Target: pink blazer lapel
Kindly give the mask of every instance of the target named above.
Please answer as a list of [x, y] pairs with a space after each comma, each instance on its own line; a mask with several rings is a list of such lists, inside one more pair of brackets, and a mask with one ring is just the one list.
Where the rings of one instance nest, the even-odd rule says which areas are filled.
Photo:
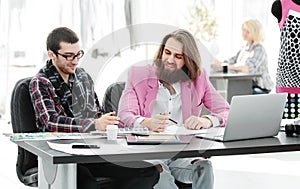
[[187, 118], [191, 115], [192, 115], [191, 100], [192, 100], [191, 97], [192, 93], [191, 92], [191, 83], [189, 82], [182, 82], [181, 85], [181, 92], [182, 108], [182, 112], [183, 124]]

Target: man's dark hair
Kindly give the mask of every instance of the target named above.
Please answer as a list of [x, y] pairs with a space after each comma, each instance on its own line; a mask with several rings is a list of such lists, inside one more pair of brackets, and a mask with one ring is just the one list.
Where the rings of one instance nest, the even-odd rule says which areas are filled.
[[79, 40], [79, 39], [76, 33], [70, 29], [66, 27], [60, 27], [55, 29], [48, 35], [46, 45], [47, 43], [47, 50], [51, 50], [55, 53], [57, 53], [60, 48], [60, 42], [65, 42], [73, 44], [78, 42]]

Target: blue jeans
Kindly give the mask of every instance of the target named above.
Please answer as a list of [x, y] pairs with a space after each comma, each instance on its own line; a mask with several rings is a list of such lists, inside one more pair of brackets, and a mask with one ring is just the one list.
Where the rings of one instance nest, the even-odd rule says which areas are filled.
[[191, 158], [185, 158], [181, 159], [178, 159], [174, 161], [161, 163], [164, 172], [160, 173], [160, 178], [158, 182], [154, 187], [154, 189], [179, 189], [175, 183], [175, 179], [183, 183], [192, 183], [192, 189], [213, 189], [214, 184], [214, 180], [213, 169], [210, 160], [202, 160], [198, 161], [193, 164], [191, 163], [193, 159]]

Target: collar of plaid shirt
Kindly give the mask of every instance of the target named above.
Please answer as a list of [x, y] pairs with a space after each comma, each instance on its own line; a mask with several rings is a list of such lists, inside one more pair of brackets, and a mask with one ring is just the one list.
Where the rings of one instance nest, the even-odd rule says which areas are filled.
[[62, 105], [67, 115], [71, 117], [82, 118], [91, 118], [98, 117], [97, 112], [98, 112], [97, 108], [101, 108], [96, 94], [94, 91], [94, 85], [92, 80], [90, 76], [81, 68], [76, 68], [75, 74], [70, 74], [69, 81], [70, 86], [66, 84], [63, 80], [56, 68], [53, 64], [51, 60], [48, 60], [46, 65], [42, 71], [45, 73], [52, 84], [54, 86], [56, 95], [60, 98], [61, 105]]

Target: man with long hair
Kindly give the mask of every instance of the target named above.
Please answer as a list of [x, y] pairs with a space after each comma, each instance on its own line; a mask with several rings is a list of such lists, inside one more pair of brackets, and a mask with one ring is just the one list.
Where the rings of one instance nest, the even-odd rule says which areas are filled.
[[[206, 129], [210, 127], [219, 125], [225, 126], [229, 110], [229, 104], [217, 92], [211, 84], [205, 72], [201, 67], [201, 60], [195, 39], [188, 31], [180, 29], [169, 34], [164, 37], [154, 58], [153, 65], [148, 65], [139, 67], [135, 66], [130, 69], [128, 73], [128, 79], [119, 104], [119, 117], [128, 125], [135, 127], [141, 126], [157, 132], [162, 131], [170, 124], [170, 118], [176, 120], [179, 125], [184, 125], [188, 129]], [[201, 158], [185, 158], [174, 160], [166, 160], [160, 163], [157, 167], [161, 174], [159, 182], [154, 188], [177, 188], [174, 182], [174, 178], [179, 181], [185, 183], [192, 183], [193, 188], [202, 189], [208, 189], [213, 188], [213, 172], [211, 164], [209, 160]], [[212, 114], [200, 116], [203, 104]]]

